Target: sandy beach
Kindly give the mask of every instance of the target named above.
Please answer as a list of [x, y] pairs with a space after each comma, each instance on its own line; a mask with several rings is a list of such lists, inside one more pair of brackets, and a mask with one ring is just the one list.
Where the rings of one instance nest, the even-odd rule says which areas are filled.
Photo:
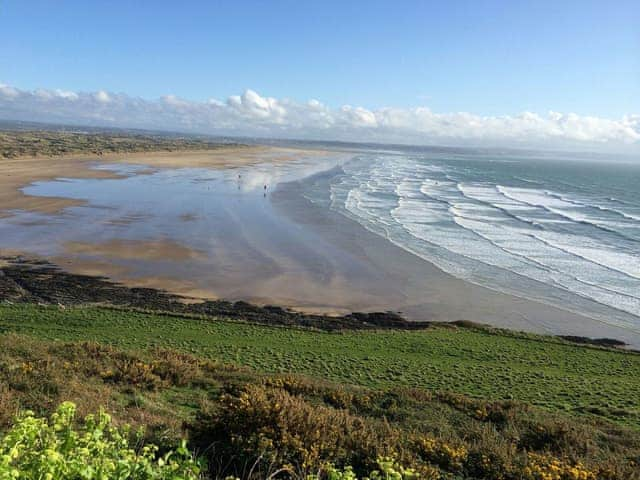
[[[96, 169], [96, 165], [113, 164], [141, 164], [150, 168], [146, 172], [153, 172], [157, 169], [172, 169], [189, 167], [196, 168], [230, 168], [257, 163], [267, 160], [274, 162], [288, 161], [300, 155], [299, 151], [290, 149], [258, 146], [231, 146], [209, 151], [196, 151], [121, 153], [109, 153], [98, 156], [81, 154], [49, 157], [24, 157], [3, 159], [0, 163], [0, 217], [8, 215], [8, 211], [20, 209], [46, 213], [57, 213], [70, 206], [80, 205], [85, 202], [66, 198], [38, 197], [23, 194], [21, 189], [28, 184], [58, 178], [117, 178], [121, 175], [109, 170]], [[139, 170], [138, 174], [146, 173]], [[305, 152], [310, 155], [315, 152]]]
[[[290, 171], [283, 167], [288, 161], [305, 157], [311, 167], [329, 154], [325, 152], [263, 147], [236, 147], [209, 152], [191, 152], [8, 160], [0, 166], [0, 199], [6, 219], [0, 225], [4, 254], [18, 250], [48, 258], [70, 272], [105, 276], [128, 285], [158, 288], [194, 298], [244, 300], [263, 305], [275, 304], [315, 313], [344, 314], [353, 311], [398, 311], [411, 320], [441, 321], [470, 320], [507, 328], [543, 333], [615, 338], [640, 347], [640, 334], [552, 306], [498, 292], [454, 278], [432, 264], [396, 246], [345, 217], [313, 203], [305, 197], [302, 179], [308, 172], [304, 168]], [[144, 165], [133, 174], [94, 168], [104, 164]], [[71, 184], [59, 181], [47, 183], [45, 194], [31, 187], [25, 193], [21, 189], [30, 184], [60, 178], [77, 180]], [[282, 175], [282, 180], [263, 193], [264, 175]], [[278, 164], [284, 173], [273, 174]]]

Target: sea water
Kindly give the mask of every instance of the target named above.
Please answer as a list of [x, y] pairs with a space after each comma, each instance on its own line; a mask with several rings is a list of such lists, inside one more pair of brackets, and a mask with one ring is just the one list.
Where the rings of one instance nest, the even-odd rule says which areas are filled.
[[[303, 157], [298, 161], [219, 170], [180, 169], [145, 172], [145, 167], [119, 164], [98, 166], [123, 175], [114, 179], [58, 179], [34, 183], [22, 189], [26, 194], [86, 200], [86, 205], [71, 207], [56, 215], [17, 211], [0, 221], [0, 246], [51, 256], [63, 255], [66, 242], [99, 242], [111, 239], [168, 239], [202, 252], [216, 252], [215, 246], [238, 249], [238, 257], [255, 258], [256, 266], [272, 257], [290, 254], [298, 243], [311, 251], [300, 258], [314, 258], [311, 250], [320, 240], [272, 210], [269, 194], [263, 195], [265, 183], [269, 192], [290, 181], [301, 182], [306, 198], [352, 220], [396, 245], [432, 263], [453, 276], [501, 292], [536, 300], [640, 333], [640, 161], [621, 161], [573, 155], [435, 149], [382, 149], [375, 147], [320, 157]], [[167, 276], [194, 278], [196, 267], [220, 275], [216, 254], [211, 253], [204, 261], [186, 262], [181, 272], [176, 264], [158, 266], [158, 262], [122, 260], [129, 269], [135, 267], [140, 275], [156, 274], [161, 266]], [[275, 238], [279, 244], [263, 242], [266, 252], [254, 253], [246, 238]], [[203, 286], [209, 278], [203, 273]]]
[[610, 324], [640, 330], [640, 161], [613, 162], [603, 158], [584, 158], [579, 155], [492, 153], [468, 151], [430, 151], [419, 152], [366, 152], [353, 156], [327, 184], [328, 196], [312, 185], [308, 187], [310, 200], [325, 203], [332, 209], [356, 221], [369, 230], [436, 265], [454, 276], [492, 289], [544, 302], [590, 316]]

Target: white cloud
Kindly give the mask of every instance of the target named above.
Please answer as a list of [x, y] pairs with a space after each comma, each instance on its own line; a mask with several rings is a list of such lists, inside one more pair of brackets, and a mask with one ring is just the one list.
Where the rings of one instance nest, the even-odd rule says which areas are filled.
[[58, 89], [54, 91], [56, 92], [55, 93], [58, 97], [67, 99], [71, 100], [75, 100], [78, 98], [78, 94], [74, 92], [69, 91], [65, 91]]
[[103, 103], [107, 103], [111, 101], [111, 99], [108, 93], [102, 90], [95, 93], [94, 97], [98, 102]]
[[337, 109], [329, 108], [316, 99], [303, 103], [263, 96], [252, 90], [230, 97], [224, 102], [213, 99], [196, 103], [169, 94], [155, 101], [101, 91], [89, 93], [39, 89], [31, 92], [0, 83], [0, 117], [6, 119], [184, 131], [230, 135], [253, 135], [332, 140], [389, 142], [398, 143], [562, 148], [566, 147], [640, 150], [640, 114], [630, 114], [618, 119], [611, 119], [551, 111], [545, 114], [526, 112], [513, 116], [483, 116], [464, 112], [450, 113], [436, 113], [425, 107], [409, 108], [383, 108], [372, 110], [357, 106], [346, 105]]
[[349, 105], [346, 105], [341, 108], [341, 112], [346, 124], [358, 127], [374, 127], [378, 125], [376, 114], [373, 112], [361, 107], [353, 107]]
[[16, 89], [5, 84], [0, 84], [0, 95], [5, 97], [6, 98], [14, 98], [19, 96], [20, 92]]

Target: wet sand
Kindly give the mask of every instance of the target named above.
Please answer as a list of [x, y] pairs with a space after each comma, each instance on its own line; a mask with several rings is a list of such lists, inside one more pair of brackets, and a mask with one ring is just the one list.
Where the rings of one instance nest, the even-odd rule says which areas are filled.
[[347, 269], [338, 274], [343, 276], [342, 280], [352, 290], [376, 292], [377, 304], [384, 303], [388, 309], [399, 311], [409, 320], [432, 321], [442, 321], [469, 320], [509, 329], [556, 335], [579, 335], [594, 338], [606, 337], [621, 340], [636, 348], [640, 347], [640, 332], [615, 326], [575, 313], [538, 302], [502, 293], [458, 279], [444, 272], [434, 265], [400, 248], [383, 238], [368, 231], [354, 221], [313, 204], [303, 197], [301, 185], [291, 184], [274, 196], [275, 205], [285, 214], [316, 233], [360, 265], [359, 271], [368, 271], [367, 275], [352, 274], [359, 269]]
[[[291, 160], [302, 155], [320, 155], [316, 152], [252, 147], [246, 150], [209, 153], [144, 154], [99, 158], [99, 163], [137, 163], [162, 171], [158, 176], [147, 170], [125, 178], [118, 172], [91, 169], [98, 159], [44, 159], [56, 163], [41, 170], [43, 159], [26, 163], [12, 180], [0, 184], [0, 202], [3, 197], [15, 202], [13, 208], [54, 214], [32, 219], [27, 215], [5, 225], [5, 233], [28, 232], [13, 239], [14, 245], [0, 245], [14, 250], [35, 237], [60, 247], [49, 252], [46, 245], [36, 243], [25, 251], [44, 255], [71, 272], [106, 276], [127, 285], [153, 287], [192, 297], [249, 301], [259, 304], [275, 304], [315, 313], [343, 314], [353, 311], [401, 311], [409, 320], [440, 321], [470, 320], [506, 328], [553, 334], [616, 338], [640, 348], [640, 333], [618, 327], [534, 301], [496, 292], [455, 278], [340, 215], [308, 201], [303, 194], [303, 185], [300, 181], [285, 182], [267, 196], [262, 194], [261, 176], [246, 190], [230, 181], [236, 174], [202, 178], [202, 172], [176, 171], [172, 169], [190, 167], [212, 169]], [[58, 182], [51, 191], [62, 192], [71, 187], [77, 189], [71, 197], [24, 195], [19, 189], [27, 182], [58, 177], [116, 179], [119, 183], [106, 187], [103, 181], [68, 186]], [[96, 196], [89, 201], [83, 199], [86, 191]], [[110, 194], [116, 186], [120, 195]]]
[[[262, 194], [262, 185], [273, 173], [269, 167], [253, 168], [257, 164], [274, 166], [304, 157], [313, 163], [316, 157], [326, 155], [322, 151], [265, 147], [223, 149], [207, 153], [143, 154], [95, 158], [20, 159], [21, 171], [10, 184], [0, 185], [0, 194], [13, 198], [11, 217], [4, 224], [0, 223], [0, 253], [11, 254], [22, 247], [24, 253], [48, 258], [72, 273], [106, 276], [130, 286], [161, 288], [178, 294], [200, 298], [224, 298], [253, 300], [259, 303], [277, 303], [338, 313], [351, 311], [332, 302], [339, 295], [345, 305], [350, 297], [361, 297], [362, 306], [373, 304], [374, 296], [352, 294], [345, 283], [335, 278], [331, 287], [322, 283], [323, 277], [309, 271], [305, 260], [314, 257], [313, 248], [306, 246], [303, 262], [290, 254], [313, 242], [292, 239], [288, 234], [292, 225], [274, 215], [268, 199]], [[122, 172], [94, 168], [115, 163], [145, 165], [143, 169]], [[235, 180], [237, 173], [214, 173], [231, 167], [242, 173], [242, 191], [224, 175]], [[84, 187], [80, 194], [73, 193], [74, 182]], [[39, 181], [44, 190], [33, 183], [26, 188], [23, 182]], [[44, 161], [56, 163], [40, 171]], [[302, 292], [316, 290], [312, 299]], [[269, 246], [262, 241], [264, 236], [270, 239]]]
[[108, 258], [133, 259], [156, 260], [183, 261], [190, 259], [202, 259], [206, 256], [204, 253], [184, 246], [172, 241], [164, 239], [147, 241], [135, 240], [117, 240], [116, 239], [100, 243], [78, 242], [66, 242], [64, 245], [65, 251], [71, 254], [90, 254]]
[[[99, 155], [74, 155], [50, 157], [24, 157], [4, 159], [0, 162], [0, 218], [10, 216], [12, 210], [28, 210], [43, 213], [58, 213], [67, 207], [83, 205], [85, 201], [59, 197], [38, 197], [24, 194], [21, 189], [30, 183], [60, 178], [91, 178], [98, 179], [117, 178], [122, 175], [112, 171], [94, 168], [99, 165], [110, 164], [136, 164], [149, 166], [149, 170], [137, 172], [139, 174], [152, 172], [156, 169], [165, 169], [190, 167], [199, 168], [229, 168], [262, 162], [266, 159], [274, 162], [287, 161], [297, 158], [301, 151], [291, 149], [259, 146], [230, 146], [208, 151], [201, 151], [118, 153]], [[310, 151], [304, 153], [309, 155], [322, 153]]]

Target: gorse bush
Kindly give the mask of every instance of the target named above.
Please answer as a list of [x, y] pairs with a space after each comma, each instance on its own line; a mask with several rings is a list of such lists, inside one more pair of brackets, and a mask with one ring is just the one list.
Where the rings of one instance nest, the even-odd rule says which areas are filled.
[[358, 472], [369, 472], [375, 467], [377, 458], [401, 453], [393, 448], [401, 444], [401, 433], [383, 421], [368, 421], [347, 411], [309, 403], [302, 398], [278, 389], [250, 385], [244, 387], [238, 395], [225, 395], [212, 418], [213, 425], [206, 435], [208, 442], [214, 441], [218, 452], [239, 461], [243, 456], [248, 464], [259, 454], [265, 463], [273, 465], [290, 465], [301, 476], [314, 472], [328, 461], [340, 461], [340, 466], [350, 465]]
[[[68, 465], [85, 463], [96, 472], [101, 461], [128, 462], [143, 455], [142, 445], [151, 445], [146, 462], [159, 478], [191, 478], [157, 468], [159, 464], [190, 457], [185, 449], [174, 453], [165, 461], [160, 454], [173, 449], [186, 437], [190, 450], [207, 461], [206, 478], [238, 477], [247, 480], [278, 479], [304, 479], [311, 474], [323, 479], [373, 478], [376, 470], [384, 479], [399, 478], [377, 460], [392, 457], [393, 471], [415, 474], [424, 480], [640, 480], [640, 438], [639, 431], [592, 418], [551, 412], [512, 400], [483, 400], [454, 393], [404, 387], [374, 389], [295, 375], [266, 375], [181, 352], [163, 349], [125, 351], [109, 345], [42, 341], [14, 335], [0, 335], [0, 455], [5, 455], [15, 446], [21, 453], [0, 471], [0, 480], [11, 477], [10, 472], [21, 472], [22, 478], [53, 479], [101, 478], [81, 476]], [[68, 445], [57, 460], [74, 476], [61, 476], [62, 466], [52, 467], [44, 456], [45, 449], [60, 453], [60, 445], [63, 427], [51, 441], [53, 418], [49, 417], [65, 399], [77, 405], [76, 419], [65, 428], [82, 437], [94, 429], [81, 420], [99, 405], [117, 417], [119, 425], [132, 425], [114, 432], [128, 440], [128, 455], [102, 457], [95, 449], [78, 455], [78, 446]], [[26, 416], [38, 434], [19, 443], [16, 432]], [[98, 428], [101, 442], [112, 443], [110, 422]], [[91, 421], [98, 424], [106, 417], [95, 414]], [[13, 435], [12, 448], [8, 446], [5, 435]], [[27, 409], [36, 413], [28, 415], [15, 416]], [[134, 435], [143, 428], [143, 438]]]
[[[349, 407], [365, 411], [363, 405], [377, 401], [375, 392], [364, 395], [367, 401], [358, 398], [360, 394], [339, 388], [331, 394], [320, 385], [316, 386], [288, 377], [266, 379], [263, 385], [246, 385], [223, 395], [219, 404], [209, 413], [203, 412], [196, 423], [192, 439], [202, 447], [210, 446], [210, 465], [224, 465], [225, 469], [210, 472], [216, 477], [227, 476], [256, 479], [271, 477], [277, 470], [281, 476], [311, 479], [352, 480], [359, 478], [394, 480], [417, 478], [428, 480], [631, 480], [637, 467], [633, 458], [622, 459], [617, 463], [598, 461], [585, 464], [577, 454], [585, 447], [578, 445], [575, 451], [565, 445], [574, 437], [568, 434], [565, 424], [535, 425], [534, 430], [541, 433], [544, 442], [529, 441], [527, 436], [532, 436], [523, 420], [523, 430], [518, 432], [511, 423], [507, 434], [515, 437], [522, 435], [522, 444], [513, 441], [499, 445], [483, 439], [448, 438], [419, 432], [420, 424], [409, 430], [387, 421], [353, 413]], [[462, 409], [480, 425], [480, 430], [468, 430], [468, 436], [494, 431], [517, 411], [510, 403], [503, 406], [493, 402], [482, 405], [475, 401], [468, 401]], [[316, 398], [335, 403], [337, 398], [342, 408], [337, 409], [288, 392], [315, 392]], [[491, 415], [484, 412], [493, 412], [497, 423], [486, 425]]]
[[[397, 462], [391, 457], [382, 457], [377, 460], [378, 469], [374, 470], [366, 477], [361, 477], [365, 480], [416, 480], [420, 479], [429, 480], [435, 480], [441, 478], [437, 472], [433, 470], [433, 476], [426, 476], [417, 472], [413, 469], [405, 468]], [[308, 475], [305, 480], [319, 480], [323, 479], [330, 480], [358, 480], [358, 477], [350, 466], [340, 469], [331, 464], [327, 464], [319, 473]]]
[[188, 451], [184, 442], [174, 451], [158, 456], [158, 448], [151, 444], [135, 449], [129, 445], [130, 432], [128, 428], [119, 429], [112, 425], [110, 416], [103, 412], [87, 416], [80, 427], [74, 428], [75, 406], [72, 402], [64, 402], [49, 419], [36, 417], [31, 411], [23, 412], [5, 435], [0, 438], [0, 480], [20, 480], [24, 479], [55, 480], [79, 479], [86, 480], [189, 480], [199, 478], [201, 467]]

